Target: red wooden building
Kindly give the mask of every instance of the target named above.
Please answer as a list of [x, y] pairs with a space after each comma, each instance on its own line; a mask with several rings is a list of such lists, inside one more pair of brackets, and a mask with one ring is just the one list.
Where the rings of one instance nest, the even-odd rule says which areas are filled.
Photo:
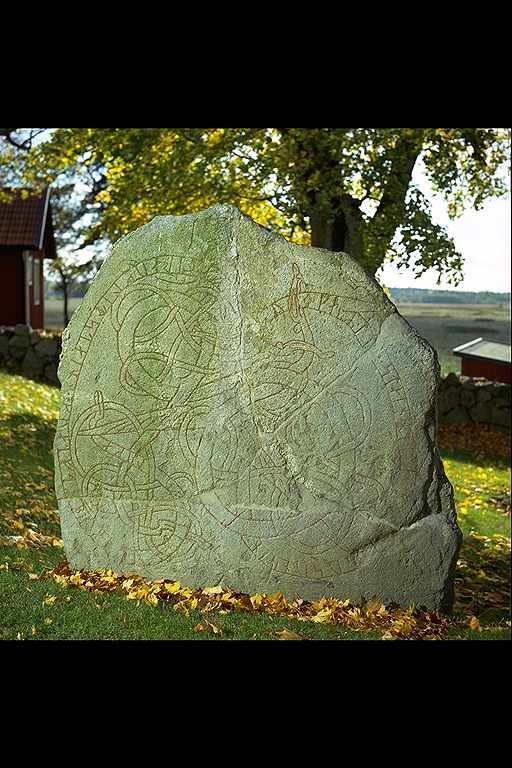
[[19, 190], [3, 190], [0, 199], [0, 325], [14, 325], [18, 323], [24, 323], [35, 329], [44, 328], [44, 283], [43, 260], [56, 258], [56, 250], [50, 201], [50, 191], [47, 187], [43, 192], [30, 192]]
[[452, 349], [453, 354], [461, 358], [461, 373], [466, 376], [473, 377], [482, 377], [504, 383], [512, 384], [511, 369], [511, 346], [507, 344], [485, 341], [481, 337]]

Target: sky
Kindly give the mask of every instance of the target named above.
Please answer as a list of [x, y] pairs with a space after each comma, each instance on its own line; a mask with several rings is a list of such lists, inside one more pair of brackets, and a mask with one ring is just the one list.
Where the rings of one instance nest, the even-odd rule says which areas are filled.
[[378, 275], [383, 284], [391, 288], [419, 288], [445, 290], [472, 291], [511, 292], [511, 197], [489, 199], [480, 211], [468, 210], [458, 219], [452, 221], [448, 217], [444, 200], [433, 193], [428, 181], [418, 167], [413, 174], [413, 181], [430, 200], [432, 205], [432, 216], [435, 222], [446, 227], [464, 261], [464, 279], [456, 288], [443, 280], [437, 285], [438, 272], [434, 270], [425, 273], [422, 277], [415, 279], [413, 271], [405, 269], [399, 270], [392, 265], [386, 265]]

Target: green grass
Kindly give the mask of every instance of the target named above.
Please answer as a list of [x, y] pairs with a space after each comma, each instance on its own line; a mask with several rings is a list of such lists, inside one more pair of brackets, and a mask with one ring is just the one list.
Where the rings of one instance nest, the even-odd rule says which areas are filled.
[[[128, 600], [119, 592], [99, 593], [73, 588], [62, 588], [51, 580], [31, 581], [26, 570], [0, 572], [0, 602], [3, 616], [0, 622], [0, 639], [16, 639], [19, 633], [22, 639], [83, 639], [131, 640], [146, 639], [167, 640], [171, 639], [194, 640], [215, 639], [218, 636], [192, 631], [203, 617], [195, 610], [186, 618], [166, 604], [159, 603], [156, 607]], [[220, 614], [216, 611], [215, 618], [209, 617], [222, 632], [220, 639], [243, 640], [277, 640], [276, 632], [286, 629], [309, 639], [378, 639], [379, 635], [367, 633], [363, 636], [340, 625], [320, 625], [274, 616], [245, 613]], [[46, 568], [51, 557], [41, 557], [38, 553], [18, 564], [23, 568], [30, 563], [31, 572], [39, 572]], [[58, 599], [51, 605], [43, 605], [43, 599], [52, 594]], [[0, 562], [5, 562], [12, 554], [0, 548]]]
[[[192, 630], [202, 617], [196, 610], [186, 618], [165, 603], [153, 607], [143, 602], [130, 601], [120, 592], [97, 592], [62, 586], [49, 579], [32, 579], [29, 574], [40, 574], [55, 567], [63, 555], [62, 549], [48, 544], [40, 548], [20, 549], [13, 545], [0, 547], [0, 639], [216, 639], [213, 635]], [[474, 631], [455, 622], [447, 636], [454, 639], [510, 639], [510, 630], [502, 624], [509, 615], [509, 601], [503, 597], [503, 586], [510, 572], [509, 555], [489, 538], [495, 534], [510, 537], [510, 514], [505, 511], [510, 487], [510, 473], [506, 461], [498, 456], [486, 461], [476, 461], [469, 451], [443, 451], [447, 473], [453, 483], [460, 514], [459, 522], [465, 536], [463, 572], [459, 574], [460, 592], [474, 615], [483, 617], [483, 631]], [[59, 536], [59, 524], [53, 481], [52, 446], [61, 392], [56, 388], [0, 371], [0, 536], [14, 535], [26, 526], [44, 535]], [[217, 611], [209, 617], [222, 631], [221, 639], [276, 639], [276, 633], [286, 629], [308, 639], [379, 639], [380, 633], [357, 632], [342, 625], [319, 624], [276, 616], [238, 612], [222, 614]], [[491, 589], [497, 595], [495, 604], [481, 603], [480, 592]], [[48, 595], [57, 597], [54, 604], [42, 604]]]
[[444, 379], [449, 373], [454, 373], [457, 375], [461, 375], [461, 366], [460, 359], [453, 356], [439, 356], [439, 362], [441, 369], [441, 375]]
[[502, 460], [496, 459], [492, 461], [487, 459], [476, 464], [470, 458], [459, 451], [443, 451], [443, 461], [446, 473], [454, 487], [454, 495], [457, 508], [458, 522], [465, 537], [474, 532], [490, 537], [496, 534], [511, 537], [511, 519], [504, 509], [507, 503], [510, 504], [510, 470]]
[[56, 502], [53, 484], [53, 459], [52, 446], [57, 420], [61, 393], [58, 388], [34, 382], [19, 376], [0, 371], [0, 535], [10, 530], [6, 516], [15, 514], [16, 509], [28, 510], [37, 520], [32, 521], [37, 525], [44, 525], [46, 533], [59, 535], [58, 517], [56, 513]]

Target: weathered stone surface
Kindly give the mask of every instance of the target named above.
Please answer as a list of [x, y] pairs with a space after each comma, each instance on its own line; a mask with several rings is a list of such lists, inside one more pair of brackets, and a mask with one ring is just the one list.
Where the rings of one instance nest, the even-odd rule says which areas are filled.
[[498, 426], [510, 428], [511, 424], [511, 415], [510, 408], [498, 408], [495, 406], [493, 410], [492, 418], [494, 423]]
[[458, 386], [459, 384], [459, 379], [458, 377], [455, 373], [451, 372], [445, 378], [443, 381], [443, 387]]
[[442, 396], [440, 396], [438, 401], [439, 411], [439, 415], [444, 417], [444, 415], [454, 408], [459, 404], [460, 397], [460, 393], [458, 389], [454, 387], [449, 387], [442, 392]]
[[498, 389], [496, 400], [496, 405], [499, 407], [509, 407], [511, 403], [511, 390], [510, 386], [505, 386], [499, 390]]
[[258, 226], [232, 206], [217, 206], [197, 214], [180, 217], [161, 216], [117, 242], [66, 331], [59, 371], [62, 388], [62, 405], [55, 444], [56, 484], [66, 553], [72, 568], [100, 568], [177, 579], [194, 587], [223, 583], [243, 592], [281, 592], [313, 599], [326, 595], [384, 600], [446, 609], [450, 607], [454, 569], [461, 536], [456, 523], [452, 492], [436, 448], [435, 400], [440, 370], [433, 349], [403, 320], [376, 282], [346, 255], [293, 245]]
[[470, 408], [469, 412], [471, 417], [474, 422], [489, 422], [492, 417], [492, 411], [493, 407], [491, 402], [484, 401], [482, 402], [478, 402]]
[[463, 407], [468, 408], [472, 406], [475, 402], [476, 398], [476, 394], [474, 389], [463, 388], [460, 394], [460, 402]]
[[0, 356], [4, 356], [7, 355], [9, 346], [9, 339], [5, 336], [0, 336]]
[[477, 393], [477, 398], [478, 402], [489, 402], [492, 398], [492, 384], [489, 386], [482, 386], [478, 388]]
[[27, 336], [29, 335], [30, 331], [30, 329], [28, 325], [24, 324], [16, 324], [15, 327], [15, 331], [14, 331], [16, 335]]

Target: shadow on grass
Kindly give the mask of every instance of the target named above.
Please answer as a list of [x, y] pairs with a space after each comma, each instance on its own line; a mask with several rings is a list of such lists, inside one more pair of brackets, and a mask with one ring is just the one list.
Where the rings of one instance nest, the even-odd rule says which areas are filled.
[[503, 536], [486, 537], [473, 532], [465, 537], [459, 558], [455, 581], [455, 594], [454, 617], [461, 613], [477, 617], [481, 624], [492, 624], [510, 618], [511, 601], [510, 588], [511, 569], [510, 552], [510, 540]]
[[54, 488], [53, 440], [55, 434], [56, 420], [48, 420], [33, 414], [22, 413], [10, 415], [0, 419], [0, 532], [12, 531], [6, 520], [16, 514], [16, 510], [22, 510], [21, 516], [31, 515], [37, 524], [48, 529], [43, 532], [57, 535], [58, 529], [55, 525], [55, 512], [57, 505]]

